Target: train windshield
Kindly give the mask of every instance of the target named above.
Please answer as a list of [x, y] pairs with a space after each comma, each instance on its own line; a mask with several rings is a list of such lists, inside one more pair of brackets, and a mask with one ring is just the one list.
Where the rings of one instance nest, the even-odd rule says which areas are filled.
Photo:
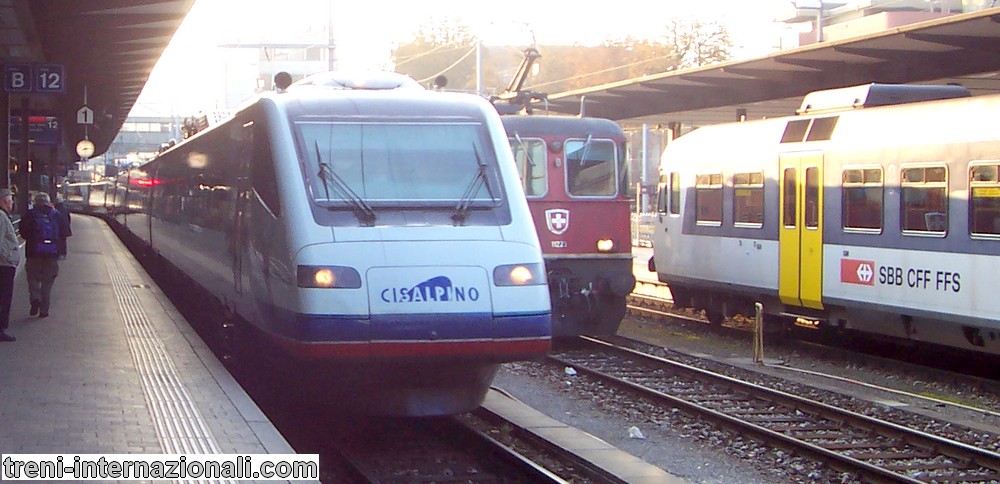
[[617, 160], [618, 151], [614, 142], [608, 139], [595, 139], [589, 137], [585, 140], [566, 140], [565, 145], [565, 151], [567, 186], [568, 193], [572, 196], [613, 196], [617, 194], [618, 167]]
[[302, 157], [315, 203], [332, 209], [341, 207], [354, 209], [366, 217], [374, 217], [374, 211], [380, 207], [413, 208], [439, 207], [465, 211], [498, 206], [502, 201], [496, 161], [486, 137], [486, 129], [479, 122], [450, 120], [438, 122], [387, 120], [350, 120], [305, 118], [295, 122]]

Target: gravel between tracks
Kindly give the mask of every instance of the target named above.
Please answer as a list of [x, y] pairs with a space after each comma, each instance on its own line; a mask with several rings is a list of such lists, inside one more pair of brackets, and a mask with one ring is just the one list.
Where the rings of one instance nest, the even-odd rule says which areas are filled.
[[[840, 359], [794, 345], [770, 344], [765, 347], [765, 365], [753, 364], [750, 335], [720, 334], [699, 323], [665, 323], [655, 319], [629, 315], [618, 335], [705, 358], [735, 367], [726, 373], [764, 385], [798, 393], [878, 418], [884, 418], [995, 451], [1000, 449], [1000, 418], [972, 410], [957, 409], [897, 393], [887, 393], [852, 382], [862, 382], [891, 388], [917, 395], [926, 395], [1000, 411], [1000, 399], [995, 391], [974, 386], [964, 379], [939, 372], [869, 365], [864, 357]], [[680, 477], [699, 483], [818, 482], [851, 482], [853, 478], [814, 466], [809, 460], [789, 455], [779, 449], [768, 449], [731, 432], [716, 432], [712, 427], [678, 413], [663, 416], [626, 399], [610, 397], [575, 377], [531, 363], [505, 365], [495, 384], [549, 416], [589, 432]], [[636, 427], [646, 438], [638, 440], [629, 436], [629, 427]], [[811, 373], [835, 375], [842, 379], [819, 376]], [[709, 369], [719, 371], [720, 365]]]

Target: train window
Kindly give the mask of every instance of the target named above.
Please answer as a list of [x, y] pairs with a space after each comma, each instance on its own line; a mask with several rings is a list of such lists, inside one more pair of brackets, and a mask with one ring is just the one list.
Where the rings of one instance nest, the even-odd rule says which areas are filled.
[[670, 172], [670, 193], [669, 214], [676, 215], [680, 214], [680, 198], [681, 194], [680, 181], [680, 174], [677, 172]]
[[970, 207], [970, 234], [975, 235], [1000, 236], [1000, 178], [998, 174], [1000, 166], [996, 161], [988, 164], [975, 164], [970, 167], [970, 190], [971, 194]]
[[529, 139], [516, 136], [509, 139], [516, 164], [526, 196], [531, 197], [537, 197], [542, 196], [546, 193], [548, 185], [547, 174], [548, 167], [545, 142], [540, 139]]
[[783, 206], [782, 219], [783, 227], [793, 228], [797, 226], [796, 214], [797, 200], [797, 191], [796, 168], [785, 168], [783, 175], [783, 198], [782, 202]]
[[847, 229], [860, 229], [864, 231], [881, 231], [883, 223], [883, 204], [884, 196], [882, 168], [851, 168], [843, 170], [842, 177], [842, 228]]
[[819, 171], [817, 167], [807, 167], [805, 170], [805, 185], [804, 202], [805, 200], [804, 224], [807, 229], [814, 229], [818, 228], [820, 215], [819, 211], [820, 201], [820, 191], [821, 181], [819, 175]]
[[585, 140], [567, 140], [564, 144], [564, 152], [568, 193], [572, 196], [613, 196], [617, 194], [617, 170], [616, 155], [618, 151], [614, 142], [606, 139], [591, 139]]
[[696, 195], [695, 199], [696, 211], [696, 223], [703, 225], [710, 225], [717, 226], [721, 225], [723, 209], [723, 197], [722, 174], [719, 173], [715, 174], [705, 174], [696, 176]]
[[901, 173], [901, 227], [904, 233], [922, 233], [945, 234], [948, 226], [948, 216], [947, 169], [941, 165], [936, 167], [922, 167], [902, 168]]
[[270, 211], [276, 216], [280, 216], [281, 208], [278, 192], [277, 183], [271, 149], [267, 136], [263, 136], [258, 132], [253, 138], [254, 147], [250, 170], [250, 181], [253, 188]]
[[733, 180], [734, 192], [734, 203], [733, 207], [734, 219], [734, 224], [741, 226], [761, 227], [763, 223], [764, 199], [763, 172], [752, 172], [750, 173], [736, 173]]
[[802, 119], [800, 120], [794, 120], [788, 122], [782, 136], [781, 143], [790, 143], [801, 142], [805, 136], [808, 128], [810, 119]]
[[831, 116], [833, 117], [817, 118], [813, 119], [807, 136], [806, 141], [812, 141], [829, 140], [836, 125], [839, 118], [839, 116]]
[[669, 202], [669, 192], [667, 187], [669, 186], [668, 176], [664, 175], [660, 175], [657, 186], [656, 199], [656, 212], [662, 214], [667, 213]]

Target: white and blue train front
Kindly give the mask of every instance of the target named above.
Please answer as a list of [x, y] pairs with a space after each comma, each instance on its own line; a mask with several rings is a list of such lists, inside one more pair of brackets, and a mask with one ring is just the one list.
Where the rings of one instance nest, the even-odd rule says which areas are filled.
[[450, 413], [478, 406], [500, 362], [536, 358], [550, 350], [550, 304], [540, 247], [500, 119], [489, 103], [475, 96], [410, 89], [346, 89], [301, 84], [250, 102], [231, 119], [174, 147], [128, 178], [130, 190], [148, 190], [148, 197], [126, 197], [119, 219], [174, 265], [220, 299], [288, 355], [309, 364], [334, 365], [338, 390], [354, 392], [392, 412], [410, 414]]

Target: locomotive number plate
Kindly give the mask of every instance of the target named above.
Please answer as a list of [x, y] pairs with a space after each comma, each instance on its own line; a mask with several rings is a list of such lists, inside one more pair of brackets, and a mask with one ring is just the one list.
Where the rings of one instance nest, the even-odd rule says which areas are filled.
[[566, 248], [568, 245], [566, 241], [560, 241], [551, 241], [551, 246], [554, 248]]

